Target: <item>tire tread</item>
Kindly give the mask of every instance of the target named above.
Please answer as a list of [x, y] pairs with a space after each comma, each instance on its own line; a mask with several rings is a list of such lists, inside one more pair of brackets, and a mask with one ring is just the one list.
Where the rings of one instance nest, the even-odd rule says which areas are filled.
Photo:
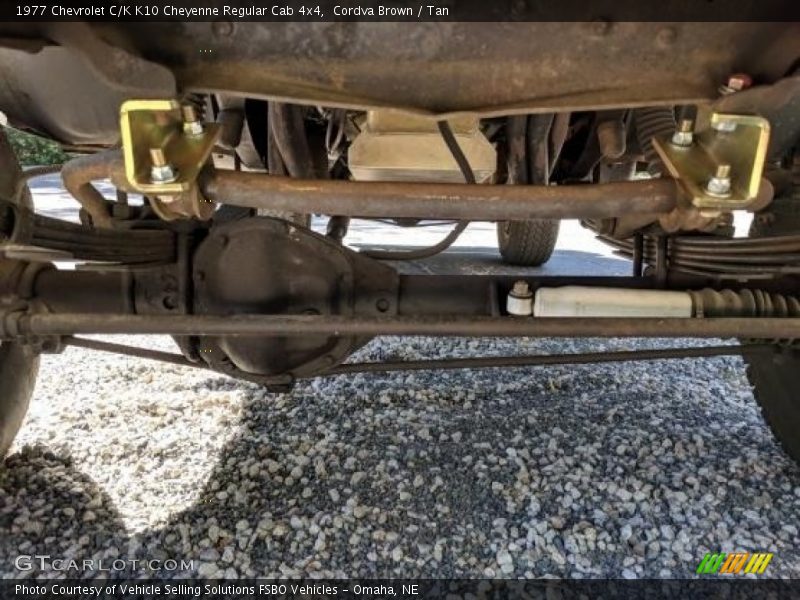
[[762, 415], [780, 446], [796, 463], [800, 464], [800, 399], [798, 381], [798, 373], [800, 369], [800, 352], [796, 351], [791, 352], [777, 350], [775, 354], [746, 355], [744, 359], [747, 366], [746, 372], [749, 381], [753, 387], [753, 394], [760, 407]]
[[[524, 266], [540, 266], [549, 260], [554, 250], [558, 235], [560, 220], [540, 219], [542, 220], [515, 221], [498, 223], [498, 240], [500, 253], [504, 261], [509, 264]], [[503, 231], [504, 226], [508, 226], [507, 236]]]

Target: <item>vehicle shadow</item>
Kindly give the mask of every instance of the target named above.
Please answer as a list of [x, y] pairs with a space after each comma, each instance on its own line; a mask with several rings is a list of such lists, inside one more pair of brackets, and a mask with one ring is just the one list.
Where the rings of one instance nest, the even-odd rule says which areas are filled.
[[[112, 500], [96, 482], [79, 469], [68, 455], [56, 454], [43, 444], [25, 447], [19, 452], [8, 457], [0, 466], [0, 560], [3, 577], [35, 578], [47, 573], [49, 577], [53, 576], [53, 561], [63, 561], [55, 564], [62, 577], [82, 577], [82, 571], [70, 568], [69, 560], [79, 565], [86, 561], [113, 561], [128, 548], [129, 538], [123, 521]], [[108, 551], [98, 553], [100, 546]]]
[[[181, 525], [205, 523], [188, 534], [199, 555], [221, 559], [206, 574], [231, 576], [504, 577], [496, 553], [508, 547], [515, 561], [514, 575], [618, 576], [632, 558], [647, 565], [642, 572], [654, 578], [665, 568], [674, 576], [690, 576], [696, 567], [694, 545], [725, 548], [732, 543], [726, 527], [685, 516], [707, 512], [708, 489], [718, 496], [712, 509], [748, 531], [742, 535], [770, 535], [740, 514], [753, 510], [769, 523], [783, 511], [795, 512], [791, 496], [778, 497], [780, 488], [800, 483], [800, 471], [780, 452], [750, 403], [715, 405], [704, 398], [692, 398], [677, 386], [658, 400], [664, 407], [655, 408], [646, 386], [617, 381], [614, 365], [565, 368], [533, 368], [339, 377], [302, 383], [290, 394], [270, 395], [249, 385], [244, 393], [242, 419], [193, 506], [178, 514], [164, 529], [149, 532], [168, 553], [178, 552]], [[418, 358], [432, 349], [422, 337], [366, 347], [359, 360], [404, 360]], [[735, 359], [722, 358], [697, 370], [699, 383], [712, 389], [719, 374], [742, 377]], [[789, 538], [778, 542], [787, 574], [800, 562]], [[647, 381], [658, 364], [639, 363], [631, 367], [630, 381]], [[774, 462], [768, 501], [757, 475], [766, 459]], [[442, 340], [438, 350], [468, 355], [469, 340]], [[521, 351], [552, 352], [556, 342], [523, 341]], [[632, 534], [620, 542], [620, 523], [630, 524]], [[690, 482], [675, 480], [677, 460]], [[680, 533], [677, 550], [654, 553], [653, 547], [671, 548]], [[681, 365], [666, 369], [665, 377], [678, 374]], [[738, 426], [727, 432], [722, 425], [735, 419]], [[720, 434], [699, 437], [708, 426]], [[611, 341], [611, 349], [631, 343]]]

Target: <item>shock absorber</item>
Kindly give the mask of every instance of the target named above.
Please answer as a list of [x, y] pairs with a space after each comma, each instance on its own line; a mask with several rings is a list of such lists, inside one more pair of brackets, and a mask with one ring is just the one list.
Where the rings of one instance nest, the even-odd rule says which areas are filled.
[[[683, 291], [653, 290], [579, 286], [565, 286], [556, 288], [540, 288], [536, 291], [532, 309], [533, 317], [638, 317], [671, 318], [758, 317], [800, 317], [800, 300], [793, 296], [748, 289], [737, 291], [728, 289], [719, 291], [710, 289]], [[521, 315], [530, 313], [513, 312]]]

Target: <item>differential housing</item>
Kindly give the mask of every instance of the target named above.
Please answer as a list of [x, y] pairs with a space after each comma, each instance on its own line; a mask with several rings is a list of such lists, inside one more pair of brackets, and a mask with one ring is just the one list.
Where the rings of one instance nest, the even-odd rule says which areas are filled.
[[[393, 269], [358, 255], [327, 238], [283, 220], [260, 217], [253, 217], [214, 227], [195, 251], [193, 269], [194, 293], [193, 310], [195, 314], [224, 315], [248, 314], [346, 316], [396, 314], [397, 274]], [[210, 336], [195, 339], [199, 357], [215, 369], [248, 379], [281, 375], [298, 377], [320, 372], [339, 363], [370, 338], [313, 336], [269, 337], [250, 336]]]

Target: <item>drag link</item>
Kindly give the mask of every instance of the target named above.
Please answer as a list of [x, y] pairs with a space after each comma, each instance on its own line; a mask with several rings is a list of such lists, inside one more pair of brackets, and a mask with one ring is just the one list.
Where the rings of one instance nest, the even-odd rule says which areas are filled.
[[[472, 316], [436, 316], [356, 317], [304, 315], [135, 315], [107, 314], [100, 317], [90, 314], [29, 314], [17, 317], [14, 330], [22, 335], [133, 334], [220, 336], [288, 336], [321, 335], [336, 337], [352, 335], [385, 336], [542, 337], [582, 337], [735, 338], [775, 339], [800, 338], [800, 318], [658, 318], [650, 317], [558, 318], [531, 318]], [[5, 329], [1, 333], [6, 340], [14, 336]]]
[[[511, 367], [529, 367], [555, 365], [614, 363], [624, 362], [733, 356], [776, 351], [772, 344], [725, 345], [675, 348], [664, 348], [622, 351], [535, 355], [500, 356], [379, 362], [355, 363], [342, 364], [315, 376], [322, 377], [367, 373], [435, 370], [481, 369]], [[185, 367], [209, 369], [205, 364], [192, 362], [178, 354], [79, 337], [67, 337], [63, 339], [64, 345], [138, 358], [142, 358]], [[276, 383], [285, 383], [285, 378], [272, 378], [264, 377], [262, 383], [269, 384], [274, 379]]]

